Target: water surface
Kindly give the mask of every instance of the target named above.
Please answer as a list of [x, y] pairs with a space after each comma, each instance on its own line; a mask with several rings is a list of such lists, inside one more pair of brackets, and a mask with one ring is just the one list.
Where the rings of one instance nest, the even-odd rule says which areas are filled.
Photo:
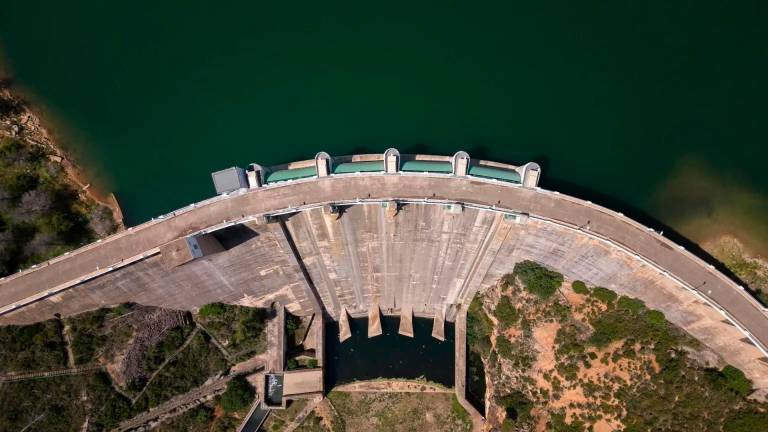
[[[768, 155], [768, 15], [765, 1], [634, 2], [496, 2], [449, 4], [445, 2], [331, 3], [197, 2], [179, 1], [117, 3], [30, 1], [7, 3], [0, 12], [0, 40], [9, 70], [59, 124], [59, 131], [87, 163], [87, 168], [117, 194], [130, 223], [137, 223], [213, 194], [209, 173], [220, 168], [256, 162], [266, 165], [312, 157], [321, 149], [333, 154], [380, 152], [393, 145], [402, 151], [451, 154], [462, 148], [473, 156], [515, 163], [536, 160], [544, 166], [543, 186], [577, 194], [641, 218], [648, 216], [693, 235], [701, 229], [687, 229], [688, 220], [704, 216], [704, 227], [742, 226], [742, 231], [759, 232], [757, 244], [768, 244], [768, 209], [744, 200], [709, 200], [704, 178], [713, 178], [722, 185], [734, 184], [764, 203], [768, 185], [763, 165]], [[685, 200], [659, 198], [657, 191], [682, 174]], [[708, 203], [733, 214], [723, 221], [706, 220]], [[693, 154], [705, 171], [687, 169]]]
[[432, 326], [432, 319], [413, 318], [414, 338], [398, 335], [399, 317], [382, 316], [383, 334], [369, 339], [367, 333], [368, 319], [364, 318], [350, 320], [352, 336], [344, 342], [339, 342], [338, 322], [334, 321], [326, 324], [325, 342], [326, 346], [325, 359], [326, 363], [324, 371], [327, 390], [341, 384], [379, 378], [403, 378], [410, 379], [423, 378], [449, 387], [453, 387], [455, 358], [454, 345], [454, 324], [445, 322], [445, 341], [439, 341], [431, 336]]

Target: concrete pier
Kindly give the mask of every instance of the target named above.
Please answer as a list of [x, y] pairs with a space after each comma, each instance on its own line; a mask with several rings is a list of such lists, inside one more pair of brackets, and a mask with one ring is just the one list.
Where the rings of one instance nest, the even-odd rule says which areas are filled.
[[343, 342], [351, 337], [351, 327], [349, 321], [349, 317], [346, 308], [342, 307], [339, 317], [339, 341]]
[[402, 307], [401, 309], [399, 327], [398, 334], [410, 337], [414, 337], [413, 322], [413, 315], [412, 308], [408, 307]]
[[382, 334], [381, 314], [378, 304], [373, 304], [370, 308], [368, 312], [368, 337], [371, 338]]
[[443, 307], [436, 307], [433, 320], [432, 337], [433, 337], [441, 341], [445, 341], [445, 327], [444, 322], [445, 316]]

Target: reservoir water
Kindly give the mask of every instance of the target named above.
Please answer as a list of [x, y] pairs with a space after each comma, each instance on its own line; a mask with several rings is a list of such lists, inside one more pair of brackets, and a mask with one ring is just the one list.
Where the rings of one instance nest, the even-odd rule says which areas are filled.
[[350, 319], [352, 336], [344, 342], [339, 342], [338, 322], [332, 321], [326, 325], [326, 351], [325, 386], [328, 390], [336, 385], [352, 382], [380, 378], [401, 378], [414, 379], [422, 377], [430, 381], [452, 387], [454, 383], [454, 365], [455, 361], [454, 342], [454, 324], [445, 322], [445, 341], [440, 341], [432, 337], [432, 319], [413, 318], [414, 338], [398, 335], [399, 317], [382, 316], [382, 326], [383, 334], [372, 338], [367, 337], [368, 318]]
[[5, 54], [3, 63], [18, 84], [55, 123], [57, 133], [98, 181], [115, 192], [131, 225], [212, 195], [210, 171], [254, 161], [266, 165], [313, 157], [320, 149], [336, 155], [399, 148], [401, 152], [451, 154], [462, 148], [472, 156], [514, 163], [535, 160], [544, 166], [543, 186], [572, 193], [620, 210], [659, 228], [664, 223], [696, 239], [721, 232], [739, 235], [757, 250], [768, 251], [768, 179], [764, 166], [768, 151], [768, 16], [765, 1], [634, 2], [501, 2], [450, 4], [443, 2], [334, 3], [320, 2], [197, 2], [181, 1], [110, 3], [93, 1], [63, 2], [33, 0], [6, 3], [0, 13], [0, 45]]

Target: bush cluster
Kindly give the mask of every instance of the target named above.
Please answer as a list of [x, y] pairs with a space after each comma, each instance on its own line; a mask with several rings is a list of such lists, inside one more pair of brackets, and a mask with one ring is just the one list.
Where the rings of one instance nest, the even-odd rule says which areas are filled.
[[523, 284], [526, 290], [542, 299], [546, 299], [552, 296], [563, 283], [563, 275], [557, 272], [551, 270], [535, 262], [526, 260], [516, 264], [513, 271], [513, 275], [517, 277]]
[[[77, 192], [67, 182], [61, 166], [49, 160], [45, 150], [40, 146], [23, 144], [16, 139], [5, 138], [0, 141], [0, 277], [10, 274], [20, 269], [45, 260], [92, 241], [96, 236], [89, 222], [92, 218], [103, 218], [102, 212], [80, 200]], [[114, 221], [110, 221], [103, 234], [107, 234], [114, 230]]]

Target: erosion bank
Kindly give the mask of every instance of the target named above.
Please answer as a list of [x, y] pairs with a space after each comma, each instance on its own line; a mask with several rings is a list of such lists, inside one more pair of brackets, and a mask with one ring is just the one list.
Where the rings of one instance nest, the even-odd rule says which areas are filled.
[[82, 169], [57, 141], [56, 135], [52, 133], [52, 127], [46, 124], [41, 116], [37, 114], [28, 101], [20, 96], [20, 92], [12, 87], [10, 78], [0, 76], [0, 137], [14, 138], [28, 145], [38, 145], [43, 147], [51, 160], [61, 165], [65, 172], [69, 183], [79, 194], [82, 200], [89, 201], [108, 208], [120, 231], [124, 228], [122, 211], [114, 194], [106, 192], [98, 186], [91, 183]]

